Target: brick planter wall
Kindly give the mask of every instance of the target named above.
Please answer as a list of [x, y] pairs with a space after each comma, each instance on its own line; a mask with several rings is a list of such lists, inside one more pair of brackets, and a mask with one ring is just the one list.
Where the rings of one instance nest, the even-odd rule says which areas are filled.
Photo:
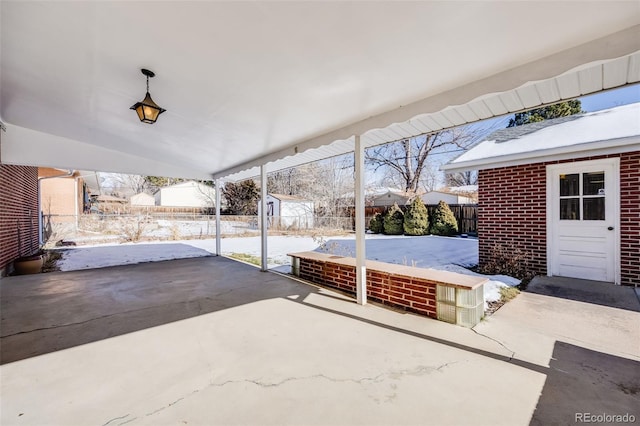
[[[436, 284], [420, 279], [403, 276], [394, 275], [381, 271], [367, 269], [367, 298], [391, 306], [401, 308], [416, 313], [436, 318]], [[300, 259], [300, 278], [328, 287], [335, 288], [354, 296], [356, 292], [356, 271], [354, 266], [331, 263], [320, 260]]]
[[[437, 318], [437, 307], [436, 294], [438, 285], [466, 289], [476, 288], [486, 282], [485, 278], [469, 276], [445, 271], [438, 271], [373, 261], [366, 261], [367, 274], [367, 298], [383, 304], [433, 318]], [[355, 258], [336, 256], [314, 252], [304, 252], [291, 254], [299, 264], [298, 271], [293, 273], [303, 279], [324, 286], [337, 289], [352, 295], [356, 295], [356, 277]]]
[[620, 161], [621, 251], [621, 285], [631, 285], [640, 282], [640, 151], [628, 153], [581, 158], [483, 170], [479, 172], [478, 234], [479, 240], [479, 261], [482, 266], [492, 261], [496, 246], [514, 252], [518, 250], [525, 252], [532, 273], [547, 275], [546, 240], [546, 165], [619, 157]]
[[403, 308], [405, 310], [427, 316], [433, 318], [437, 318], [436, 305], [436, 288], [437, 284], [424, 279], [413, 277], [391, 274], [379, 271], [371, 270], [367, 270], [367, 297], [372, 300], [391, 306]]
[[[0, 165], [0, 277], [8, 273], [7, 267], [12, 261], [21, 256], [30, 255], [33, 247], [37, 250], [39, 243], [38, 233], [37, 188], [38, 171], [37, 167], [5, 165]], [[18, 226], [20, 230], [21, 247], [18, 243]]]

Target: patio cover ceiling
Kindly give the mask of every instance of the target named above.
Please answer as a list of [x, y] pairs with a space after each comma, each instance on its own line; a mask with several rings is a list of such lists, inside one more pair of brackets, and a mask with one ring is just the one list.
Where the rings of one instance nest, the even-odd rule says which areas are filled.
[[[357, 133], [370, 146], [640, 81], [640, 4], [634, 1], [558, 2], [134, 2], [0, 2], [0, 117], [7, 130], [1, 133], [0, 160], [4, 163], [207, 179], [223, 177], [234, 180], [255, 176], [261, 163], [274, 170], [352, 151], [351, 137]], [[139, 68], [150, 68], [158, 75], [149, 82], [154, 100], [167, 110], [153, 126], [140, 123], [129, 107], [144, 96], [145, 83]]]

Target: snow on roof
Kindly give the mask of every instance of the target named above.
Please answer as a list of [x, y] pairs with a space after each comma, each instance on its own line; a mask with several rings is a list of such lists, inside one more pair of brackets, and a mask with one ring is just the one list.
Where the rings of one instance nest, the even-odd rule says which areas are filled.
[[523, 160], [563, 153], [610, 148], [629, 144], [635, 151], [640, 145], [640, 102], [627, 105], [604, 110], [565, 117], [500, 130], [491, 134], [488, 138], [450, 162], [442, 168], [447, 171], [495, 167], [506, 161]]
[[188, 188], [198, 187], [205, 190], [215, 192], [215, 188], [213, 186], [209, 186], [201, 182], [196, 181], [192, 180], [186, 180], [188, 181], [181, 182], [174, 184], [157, 188], [153, 193], [154, 195], [163, 190], [168, 189], [185, 188], [190, 189]]
[[[397, 188], [387, 187], [370, 187], [365, 189], [365, 198], [374, 198], [385, 195], [390, 193], [393, 194], [402, 195], [404, 196], [408, 194], [401, 189]], [[354, 198], [354, 192], [352, 191], [343, 194], [339, 198]]]
[[451, 193], [459, 194], [460, 193], [466, 193], [477, 192], [478, 190], [478, 185], [465, 185], [463, 186], [454, 186], [440, 189], [440, 191], [445, 191], [445, 190]]

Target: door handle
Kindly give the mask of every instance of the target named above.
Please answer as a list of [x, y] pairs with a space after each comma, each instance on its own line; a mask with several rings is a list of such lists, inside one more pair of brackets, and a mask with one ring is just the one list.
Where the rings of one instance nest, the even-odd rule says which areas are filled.
[[607, 229], [610, 231], [614, 230], [614, 227], [613, 226], [609, 226]]

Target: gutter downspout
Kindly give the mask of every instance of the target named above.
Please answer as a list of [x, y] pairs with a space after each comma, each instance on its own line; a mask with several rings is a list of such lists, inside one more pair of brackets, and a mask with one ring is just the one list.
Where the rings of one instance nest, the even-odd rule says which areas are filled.
[[[52, 176], [40, 177], [38, 178], [37, 193], [38, 224], [39, 246], [42, 246], [44, 242], [43, 239], [43, 216], [41, 206], [41, 181], [47, 179], [73, 176], [75, 170], [68, 169], [67, 173]], [[77, 198], [76, 200], [76, 207], [77, 205]], [[77, 209], [76, 211], [76, 218], [77, 216]]]

